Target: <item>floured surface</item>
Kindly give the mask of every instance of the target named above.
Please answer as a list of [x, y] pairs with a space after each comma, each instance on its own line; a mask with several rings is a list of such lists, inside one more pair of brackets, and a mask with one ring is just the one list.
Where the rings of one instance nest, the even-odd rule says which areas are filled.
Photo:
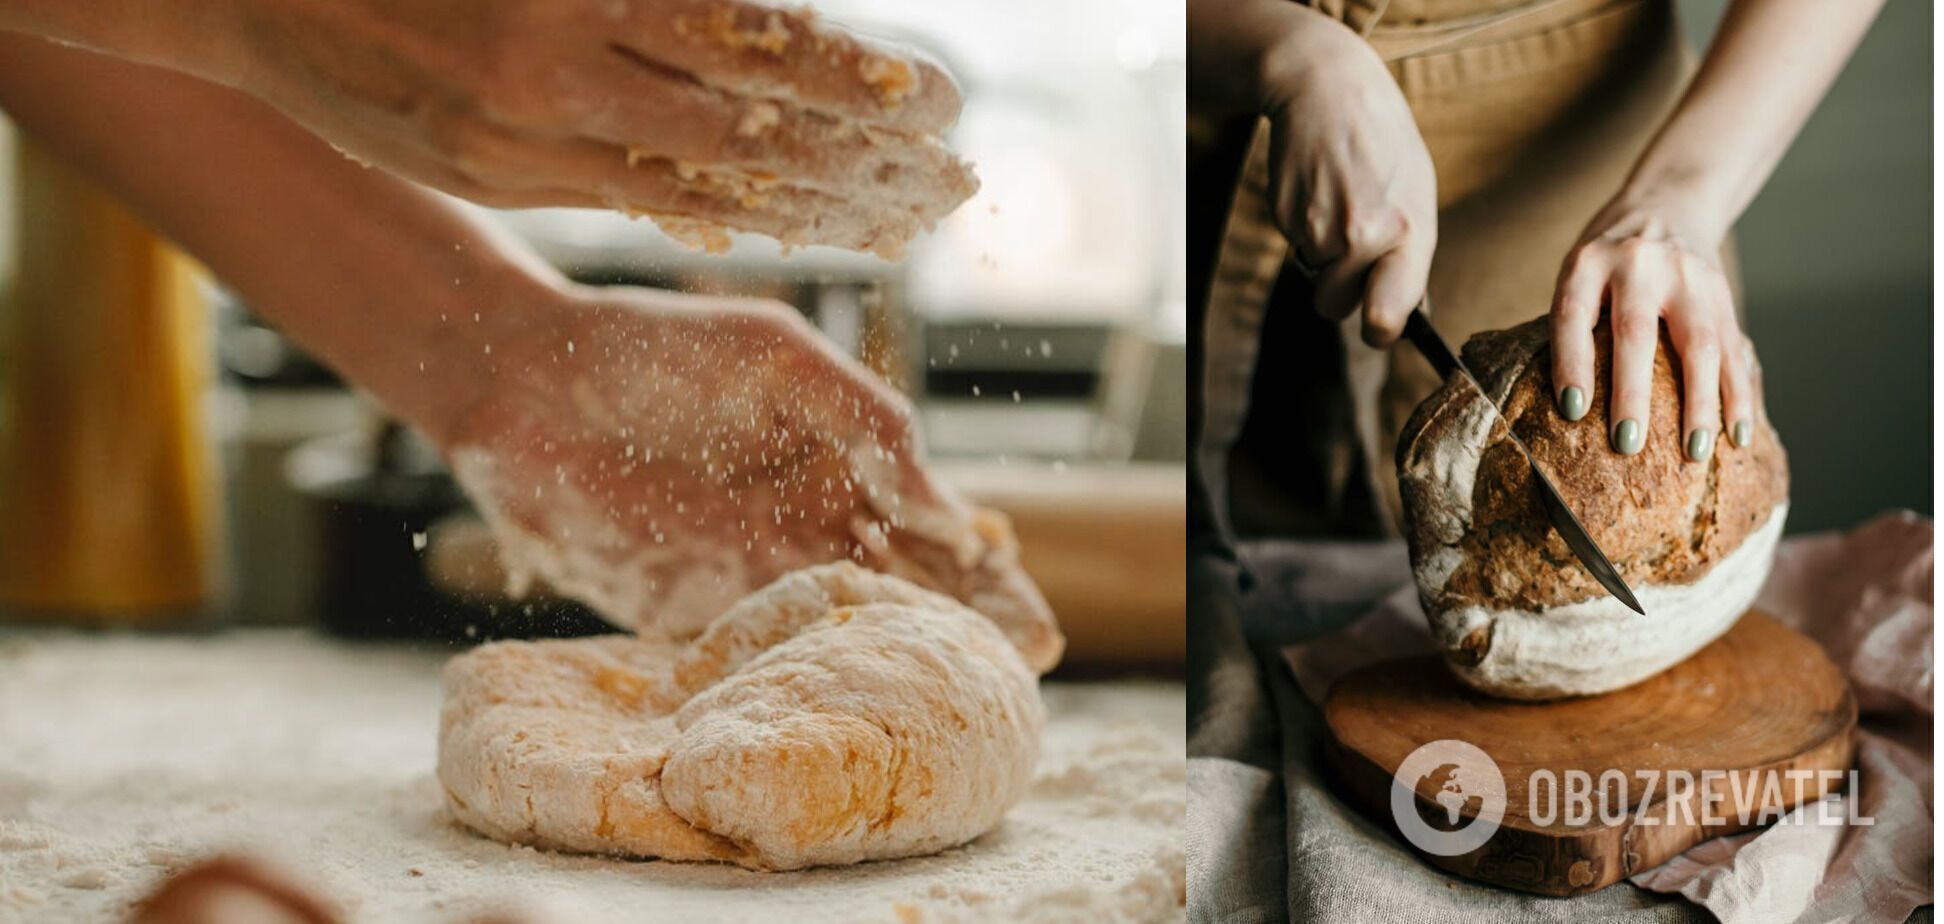
[[1049, 718], [1036, 783], [998, 829], [962, 848], [925, 858], [770, 875], [721, 866], [632, 862], [552, 854], [477, 838], [449, 819], [432, 775], [439, 704], [437, 670], [445, 655], [341, 644], [296, 632], [241, 632], [204, 638], [101, 637], [30, 633], [0, 636], [0, 858], [0, 922], [113, 921], [160, 878], [215, 850], [247, 850], [280, 863], [335, 899], [349, 919], [364, 922], [448, 922], [480, 909], [516, 904], [591, 924], [608, 921], [1180, 920], [1183, 916], [1184, 701], [1179, 684], [1045, 684]]
[[1035, 675], [993, 621], [950, 598], [843, 561], [791, 573], [736, 604], [690, 645], [676, 645], [620, 634], [583, 639], [498, 642], [453, 658], [442, 671], [443, 703], [437, 773], [454, 818], [500, 841], [620, 857], [726, 861], [751, 869], [788, 870], [926, 855], [969, 842], [994, 828], [1031, 786], [1046, 714]]

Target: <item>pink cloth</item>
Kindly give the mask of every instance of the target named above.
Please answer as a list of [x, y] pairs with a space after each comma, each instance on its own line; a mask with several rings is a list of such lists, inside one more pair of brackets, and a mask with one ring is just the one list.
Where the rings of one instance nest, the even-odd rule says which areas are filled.
[[[1780, 545], [1774, 570], [1757, 601], [1762, 610], [1819, 642], [1848, 675], [1862, 711], [1858, 736], [1858, 792], [1828, 797], [1836, 805], [1799, 807], [1809, 820], [1704, 842], [1664, 865], [1632, 877], [1633, 884], [1657, 892], [1678, 892], [1730, 924], [1805, 920], [1895, 924], [1932, 899], [1933, 523], [1928, 519], [1904, 511], [1881, 516], [1850, 532], [1789, 538]], [[1343, 631], [1284, 651], [1300, 687], [1317, 703], [1338, 676], [1376, 660], [1432, 650], [1428, 628], [1413, 587], [1393, 594]], [[1859, 799], [1859, 814], [1876, 819], [1874, 825], [1818, 824], [1813, 818], [1845, 818], [1847, 797]]]

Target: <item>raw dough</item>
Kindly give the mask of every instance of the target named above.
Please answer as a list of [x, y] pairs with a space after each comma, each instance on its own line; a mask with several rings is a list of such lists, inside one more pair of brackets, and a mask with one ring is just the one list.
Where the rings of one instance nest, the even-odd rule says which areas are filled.
[[622, 636], [488, 645], [455, 659], [445, 668], [438, 774], [454, 814], [470, 827], [503, 840], [569, 850], [640, 857], [726, 861], [757, 869], [788, 869], [930, 853], [971, 840], [994, 826], [1030, 784], [1045, 716], [1034, 673], [992, 622], [954, 600], [845, 562], [793, 572], [730, 608], [693, 642], [681, 644]]

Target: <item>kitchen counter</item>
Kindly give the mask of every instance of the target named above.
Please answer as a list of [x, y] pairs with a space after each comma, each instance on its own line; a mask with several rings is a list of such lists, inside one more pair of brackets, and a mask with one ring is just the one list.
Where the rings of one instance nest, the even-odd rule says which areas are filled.
[[931, 857], [795, 873], [758, 873], [727, 867], [560, 855], [483, 840], [449, 818], [433, 775], [439, 700], [437, 670], [449, 651], [343, 643], [300, 630], [240, 630], [201, 637], [0, 630], [0, 922], [115, 921], [165, 876], [217, 851], [241, 851], [276, 863], [333, 900], [349, 922], [446, 922], [500, 907], [530, 908], [549, 919], [591, 922], [791, 919], [795, 921], [1180, 920], [1183, 913], [1184, 699], [1180, 684], [1137, 681], [1044, 684], [1050, 716], [1036, 784], [1000, 827], [969, 845]]

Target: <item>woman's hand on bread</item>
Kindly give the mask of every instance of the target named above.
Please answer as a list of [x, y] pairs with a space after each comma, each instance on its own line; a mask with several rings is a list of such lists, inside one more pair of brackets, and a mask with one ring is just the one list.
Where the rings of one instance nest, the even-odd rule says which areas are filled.
[[[1677, 196], [1644, 200], [1623, 194], [1596, 216], [1563, 264], [1552, 309], [1553, 383], [1560, 412], [1569, 420], [1579, 420], [1601, 393], [1609, 400], [1610, 444], [1623, 455], [1641, 451], [1649, 428], [1651, 374], [1664, 321], [1683, 382], [1682, 417], [1683, 451], [1691, 461], [1706, 461], [1724, 429], [1737, 446], [1748, 444], [1757, 398], [1753, 348], [1739, 326], [1732, 294], [1717, 253], [1727, 228]], [[1604, 312], [1611, 314], [1613, 342], [1610, 383], [1594, 381], [1594, 328]]]
[[1553, 308], [1554, 384], [1562, 413], [1575, 420], [1594, 398], [1592, 330], [1604, 307], [1613, 317], [1614, 355], [1610, 411], [1617, 451], [1638, 452], [1648, 432], [1648, 388], [1660, 321], [1665, 321], [1683, 377], [1683, 449], [1691, 460], [1707, 459], [1723, 426], [1733, 442], [1746, 446], [1760, 401], [1760, 368], [1736, 318], [1732, 297], [1717, 256], [1728, 229], [1755, 197], [1868, 28], [1883, 0], [1835, 4], [1804, 0], [1732, 4], [1685, 94], [1638, 159], [1621, 192], [1592, 222], [1564, 263]]

